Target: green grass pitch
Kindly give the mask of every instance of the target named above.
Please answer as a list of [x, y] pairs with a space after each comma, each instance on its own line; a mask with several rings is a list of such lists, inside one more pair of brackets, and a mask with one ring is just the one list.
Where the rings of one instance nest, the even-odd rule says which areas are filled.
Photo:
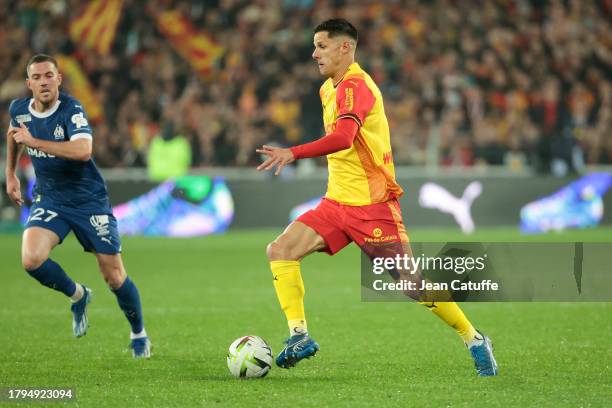
[[[609, 406], [612, 400], [612, 303], [535, 303], [463, 304], [463, 308], [475, 325], [492, 337], [501, 371], [498, 378], [476, 378], [471, 357], [456, 334], [421, 305], [401, 303], [361, 303], [358, 248], [351, 246], [332, 258], [319, 253], [305, 259], [302, 269], [306, 287], [306, 307], [310, 331], [322, 347], [318, 355], [289, 371], [274, 367], [266, 379], [236, 380], [227, 371], [225, 356], [230, 342], [241, 335], [255, 334], [265, 338], [277, 353], [288, 331], [273, 289], [265, 255], [265, 246], [280, 230], [234, 231], [227, 234], [196, 239], [124, 238], [124, 259], [128, 272], [140, 289], [145, 313], [146, 327], [154, 346], [151, 361], [133, 361], [127, 351], [129, 327], [97, 271], [94, 257], [83, 252], [71, 236], [52, 256], [77, 280], [90, 286], [95, 293], [89, 311], [91, 325], [87, 336], [78, 340], [72, 337], [68, 300], [34, 282], [20, 267], [20, 236], [0, 235], [1, 282], [0, 287], [0, 387], [73, 387], [77, 393], [76, 405], [85, 407], [300, 406], [470, 406], [499, 407], [518, 406]], [[609, 228], [528, 238], [532, 240], [580, 241], [611, 241], [612, 232]], [[445, 230], [411, 230], [412, 241], [463, 240], [458, 233]], [[524, 240], [515, 230], [499, 228], [479, 231], [472, 239], [485, 241]]]

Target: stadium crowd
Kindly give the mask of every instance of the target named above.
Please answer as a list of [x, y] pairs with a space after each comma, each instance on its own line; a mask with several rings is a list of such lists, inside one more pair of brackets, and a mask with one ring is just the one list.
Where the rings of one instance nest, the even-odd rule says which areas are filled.
[[[322, 80], [312, 60], [312, 28], [327, 17], [344, 16], [361, 32], [357, 60], [374, 78], [384, 94], [397, 164], [464, 166], [504, 164], [515, 170], [530, 165], [541, 171], [572, 171], [586, 164], [612, 164], [612, 0], [401, 1], [283, 0], [212, 0], [201, 2], [162, 0], [149, 1], [125, 0], [112, 51], [107, 57], [86, 50], [68, 36], [69, 25], [87, 2], [75, 0], [9, 1], [0, 10], [0, 125], [8, 126], [7, 107], [12, 98], [28, 95], [24, 83], [26, 61], [35, 53], [75, 55], [93, 85], [105, 117], [95, 125], [95, 158], [101, 167], [145, 166], [148, 146], [154, 137], [185, 137], [191, 144], [192, 166], [247, 166], [259, 161], [254, 149], [263, 142], [290, 145], [319, 138], [322, 133], [321, 107], [318, 92]], [[160, 9], [179, 9], [195, 26], [211, 35], [225, 49], [206, 79], [198, 77], [157, 28], [154, 16]]]

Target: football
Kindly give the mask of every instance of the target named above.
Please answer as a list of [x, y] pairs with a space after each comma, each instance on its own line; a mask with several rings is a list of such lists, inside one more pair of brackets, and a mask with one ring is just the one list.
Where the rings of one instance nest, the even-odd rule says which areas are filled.
[[227, 363], [230, 373], [237, 378], [256, 378], [266, 376], [270, 370], [272, 366], [273, 357], [271, 347], [261, 337], [249, 335], [241, 337], [231, 343], [227, 357]]

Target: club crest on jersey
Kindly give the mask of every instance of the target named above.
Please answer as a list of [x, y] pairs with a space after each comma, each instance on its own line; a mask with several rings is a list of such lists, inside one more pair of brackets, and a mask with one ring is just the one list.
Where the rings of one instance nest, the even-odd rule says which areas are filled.
[[90, 223], [96, 230], [98, 236], [104, 236], [109, 235], [109, 215], [92, 215], [90, 218]]
[[77, 128], [78, 129], [82, 127], [86, 127], [88, 126], [88, 122], [86, 118], [84, 116], [83, 112], [80, 112], [71, 116], [71, 121]]
[[62, 127], [58, 124], [57, 124], [55, 129], [54, 132], [54, 136], [55, 140], [63, 140], [64, 138], [64, 131]]

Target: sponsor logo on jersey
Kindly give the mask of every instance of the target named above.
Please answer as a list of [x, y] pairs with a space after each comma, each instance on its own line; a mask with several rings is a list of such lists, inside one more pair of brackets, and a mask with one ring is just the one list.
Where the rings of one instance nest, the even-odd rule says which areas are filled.
[[43, 158], [54, 158], [57, 156], [50, 154], [46, 153], [37, 149], [29, 147], [27, 147], [27, 151], [30, 157]]
[[389, 164], [393, 162], [393, 157], [391, 151], [387, 152], [386, 151], [383, 155], [383, 163], [385, 164]]
[[31, 122], [32, 120], [32, 118], [30, 114], [20, 114], [15, 117], [16, 122], [17, 122], [20, 124], [26, 122]]
[[63, 127], [62, 127], [58, 124], [57, 124], [53, 134], [54, 134], [55, 141], [56, 140], [63, 140], [64, 138], [64, 132]]
[[109, 234], [109, 215], [92, 215], [90, 218], [90, 223], [96, 230], [98, 236], [103, 237]]
[[351, 88], [346, 88], [345, 93], [345, 98], [344, 107], [345, 111], [353, 111], [354, 101], [353, 89]]
[[82, 127], [86, 127], [88, 126], [88, 122], [86, 118], [84, 116], [84, 112], [80, 112], [71, 116], [71, 121], [77, 128], [78, 129]]

